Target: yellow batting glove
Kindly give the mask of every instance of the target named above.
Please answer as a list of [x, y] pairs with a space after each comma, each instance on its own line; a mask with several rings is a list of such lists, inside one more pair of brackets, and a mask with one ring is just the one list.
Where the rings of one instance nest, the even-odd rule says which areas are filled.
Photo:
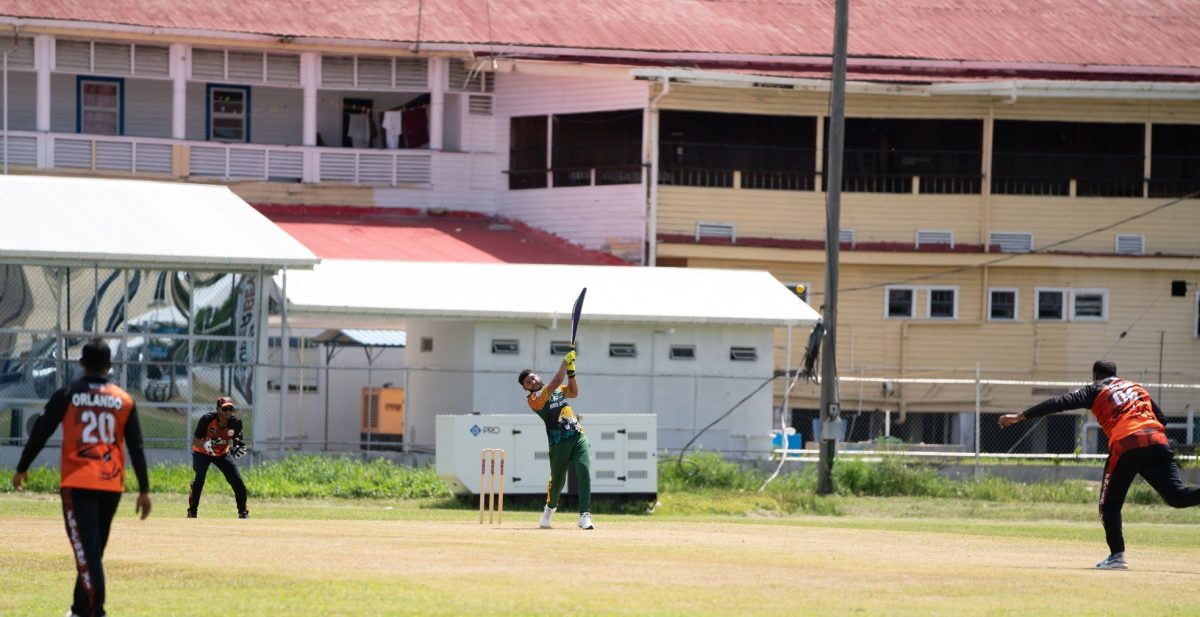
[[575, 371], [575, 366], [576, 352], [572, 349], [566, 353], [563, 357], [563, 363], [566, 364], [567, 370], [571, 372]]

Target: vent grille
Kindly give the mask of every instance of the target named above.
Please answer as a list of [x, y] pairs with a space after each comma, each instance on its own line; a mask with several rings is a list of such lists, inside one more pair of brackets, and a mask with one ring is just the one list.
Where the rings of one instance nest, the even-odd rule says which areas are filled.
[[616, 460], [615, 452], [611, 451], [596, 451], [596, 460]]
[[1001, 252], [1008, 253], [1025, 253], [1033, 251], [1033, 238], [1031, 233], [1025, 232], [994, 232], [989, 235], [989, 245], [999, 246]]
[[480, 95], [470, 95], [468, 98], [468, 109], [470, 115], [493, 116], [493, 97]]
[[549, 451], [536, 451], [534, 454], [534, 460], [549, 460]]
[[916, 247], [919, 248], [924, 245], [944, 245], [953, 248], [954, 244], [954, 239], [953, 232], [944, 230], [918, 230], [916, 233]]
[[604, 441], [615, 440], [616, 436], [616, 432], [609, 431], [607, 432], [601, 432], [601, 440]]
[[644, 470], [632, 470], [628, 472], [628, 478], [632, 480], [643, 480], [648, 479], [648, 472]]
[[855, 231], [852, 229], [839, 229], [839, 244], [844, 244], [853, 247], [855, 244]]
[[599, 480], [606, 479], [610, 480], [615, 479], [615, 471], [596, 471], [596, 479]]
[[731, 223], [698, 222], [696, 228], [696, 240], [698, 241], [704, 238], [728, 239], [732, 242], [736, 241], [735, 225]]
[[630, 431], [627, 435], [627, 440], [648, 440], [648, 432], [642, 431]]
[[628, 460], [648, 460], [648, 452], [644, 451], [629, 451], [628, 454]]
[[1144, 255], [1144, 236], [1136, 234], [1117, 234], [1115, 242], [1115, 251], [1118, 254], [1131, 255]]

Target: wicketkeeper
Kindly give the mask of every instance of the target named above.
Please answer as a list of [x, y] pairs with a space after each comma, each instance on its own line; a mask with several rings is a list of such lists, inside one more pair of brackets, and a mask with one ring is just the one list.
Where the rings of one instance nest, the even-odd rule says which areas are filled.
[[543, 384], [541, 378], [530, 369], [525, 369], [519, 374], [518, 381], [528, 393], [527, 401], [530, 407], [545, 423], [549, 445], [550, 471], [546, 503], [539, 523], [542, 528], [550, 528], [552, 516], [557, 508], [569, 465], [574, 464], [577, 472], [579, 516], [578, 527], [582, 529], [593, 529], [590, 512], [590, 444], [578, 419], [566, 399], [577, 397], [579, 392], [575, 376], [575, 352], [572, 348], [564, 357], [556, 374], [548, 384]]
[[248, 518], [246, 487], [235, 461], [246, 453], [246, 446], [243, 440], [243, 421], [234, 414], [235, 406], [231, 398], [222, 396], [217, 399], [216, 410], [201, 417], [194, 432], [192, 446], [193, 467], [195, 475], [190, 487], [187, 518], [195, 518], [209, 465], [217, 465], [234, 491], [239, 518]]

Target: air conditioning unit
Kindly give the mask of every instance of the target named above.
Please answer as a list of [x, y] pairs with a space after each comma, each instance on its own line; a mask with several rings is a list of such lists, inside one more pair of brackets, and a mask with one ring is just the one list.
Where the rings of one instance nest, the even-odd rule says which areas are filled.
[[360, 426], [360, 439], [374, 449], [397, 449], [403, 440], [405, 403], [405, 390], [401, 388], [361, 388], [362, 412]]

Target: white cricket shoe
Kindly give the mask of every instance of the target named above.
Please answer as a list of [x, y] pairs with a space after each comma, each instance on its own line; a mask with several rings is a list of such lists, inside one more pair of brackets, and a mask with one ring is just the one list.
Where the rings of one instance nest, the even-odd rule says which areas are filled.
[[1116, 553], [1111, 555], [1095, 566], [1099, 569], [1122, 570], [1128, 570], [1128, 565], [1124, 557], [1123, 553]]
[[539, 526], [544, 529], [548, 529], [551, 528], [551, 519], [557, 508], [551, 508], [545, 505], [543, 512], [539, 520]]
[[584, 512], [580, 514], [578, 522], [578, 527], [585, 530], [590, 530], [594, 529], [591, 518], [590, 512]]

